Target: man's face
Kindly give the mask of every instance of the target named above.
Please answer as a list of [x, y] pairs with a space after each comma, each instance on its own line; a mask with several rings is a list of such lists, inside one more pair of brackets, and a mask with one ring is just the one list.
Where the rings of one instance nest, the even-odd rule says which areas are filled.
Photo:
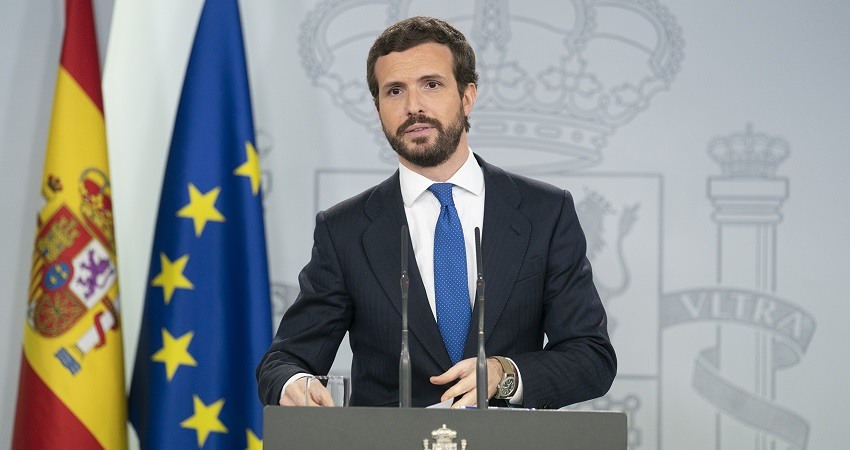
[[375, 74], [378, 84], [378, 111], [383, 130], [391, 146], [402, 158], [419, 167], [434, 167], [448, 160], [457, 150], [462, 139], [465, 146], [465, 120], [474, 102], [475, 88], [472, 84], [465, 91], [463, 99], [458, 95], [458, 88], [453, 72], [452, 55], [447, 46], [434, 43], [424, 43], [401, 52], [394, 52], [378, 58], [375, 65]]

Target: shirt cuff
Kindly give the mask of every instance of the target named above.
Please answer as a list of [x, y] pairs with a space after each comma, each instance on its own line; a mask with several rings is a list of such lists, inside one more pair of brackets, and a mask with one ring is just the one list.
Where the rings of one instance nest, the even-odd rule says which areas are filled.
[[511, 405], [521, 405], [523, 400], [523, 387], [521, 374], [518, 367], [511, 358], [506, 358], [514, 367], [516, 372], [517, 380], [517, 388], [514, 394], [508, 401]]

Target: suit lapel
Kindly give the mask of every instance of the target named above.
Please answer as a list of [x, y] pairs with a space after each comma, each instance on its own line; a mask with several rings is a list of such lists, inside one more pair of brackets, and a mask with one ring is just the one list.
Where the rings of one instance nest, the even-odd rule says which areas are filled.
[[[532, 227], [530, 222], [518, 209], [521, 199], [519, 192], [510, 177], [502, 170], [485, 162], [476, 156], [483, 170], [485, 181], [485, 202], [482, 238], [482, 255], [484, 266], [483, 274], [485, 282], [485, 340], [489, 338], [497, 320], [503, 311], [517, 277], [528, 247]], [[465, 348], [465, 357], [471, 357], [477, 354], [478, 312], [480, 306], [476, 303]]]
[[[387, 297], [398, 312], [400, 317], [401, 311], [400, 264], [401, 252], [400, 231], [406, 220], [400, 188], [398, 172], [377, 186], [365, 204], [365, 213], [372, 221], [363, 234], [363, 245], [370, 264]], [[415, 258], [411, 243], [408, 243], [408, 264], [410, 283], [408, 302], [408, 326], [411, 333], [423, 346], [440, 367], [446, 370], [451, 367], [451, 363], [429, 304]]]

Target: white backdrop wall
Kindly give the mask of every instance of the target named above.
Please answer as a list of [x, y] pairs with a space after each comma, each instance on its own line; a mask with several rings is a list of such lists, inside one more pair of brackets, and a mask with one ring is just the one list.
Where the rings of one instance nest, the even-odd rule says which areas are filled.
[[[479, 53], [480, 96], [472, 117], [471, 146], [487, 160], [566, 188], [574, 193], [588, 240], [596, 280], [611, 318], [611, 335], [620, 360], [619, 376], [608, 396], [576, 408], [618, 408], [630, 413], [630, 449], [840, 448], [845, 445], [843, 410], [850, 398], [843, 374], [848, 372], [847, 328], [850, 252], [848, 195], [850, 91], [849, 6], [846, 2], [651, 0], [466, 1], [364, 0], [285, 1], [255, 0], [241, 2], [255, 115], [262, 158], [275, 313], [278, 318], [295, 297], [297, 273], [309, 258], [314, 213], [376, 182], [395, 170], [365, 86], [365, 54], [375, 35], [393, 20], [420, 13], [449, 19], [467, 33]], [[128, 379], [131, 374], [163, 167], [183, 76], [201, 1], [98, 1], [99, 24], [111, 22], [104, 72], [104, 94], [112, 171]], [[0, 442], [9, 442], [13, 423], [25, 299], [40, 178], [63, 22], [62, 2], [3, 1], [0, 17], [0, 201], [0, 299], [2, 331], [0, 381]], [[347, 373], [350, 356], [344, 343], [333, 371]]]

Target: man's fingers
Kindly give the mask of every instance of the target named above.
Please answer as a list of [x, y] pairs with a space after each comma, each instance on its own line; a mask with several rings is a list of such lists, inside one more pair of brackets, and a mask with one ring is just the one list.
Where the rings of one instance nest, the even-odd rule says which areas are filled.
[[311, 384], [311, 396], [316, 405], [321, 406], [335, 406], [332, 396], [328, 390], [324, 386], [318, 383], [317, 389], [313, 389], [313, 387]]
[[307, 391], [307, 377], [292, 382], [286, 389], [279, 403], [282, 406], [334, 406], [333, 398], [327, 388], [318, 381], [312, 380], [309, 386], [309, 394]]
[[302, 379], [298, 379], [286, 386], [284, 393], [279, 403], [282, 406], [301, 406], [305, 405], [306, 388], [305, 390], [306, 381], [303, 377]]
[[467, 377], [461, 379], [453, 386], [444, 392], [441, 398], [442, 402], [447, 399], [456, 397], [467, 393], [471, 391], [475, 392], [476, 381], [474, 377], [467, 376]]
[[460, 377], [460, 368], [456, 365], [440, 375], [431, 377], [430, 380], [432, 384], [443, 385], [448, 383]]
[[443, 385], [457, 379], [467, 376], [471, 369], [474, 368], [474, 358], [470, 358], [458, 362], [447, 371], [440, 375], [431, 377], [430, 380], [432, 384]]
[[460, 362], [450, 369], [455, 371], [455, 379], [458, 379], [457, 383], [451, 387], [442, 395], [441, 400], [444, 401], [448, 399], [453, 398], [472, 392], [474, 393], [476, 385], [475, 368], [475, 358], [471, 358]]
[[[458, 379], [456, 384], [445, 391], [441, 397], [441, 401], [462, 396], [458, 401], [454, 403], [453, 407], [460, 407], [477, 405], [476, 378], [476, 364], [475, 358], [470, 358], [459, 362], [444, 373], [438, 376], [431, 377], [431, 383], [439, 385], [443, 385]], [[495, 393], [498, 382], [501, 378], [502, 370], [501, 366], [496, 360], [487, 360], [488, 376], [487, 396], [489, 400]]]
[[309, 395], [307, 401], [307, 406], [334, 406], [333, 398], [327, 388], [318, 380], [312, 380], [309, 384]]
[[452, 408], [462, 408], [466, 406], [477, 406], [477, 397], [474, 389], [464, 395], [456, 402], [452, 406]]

